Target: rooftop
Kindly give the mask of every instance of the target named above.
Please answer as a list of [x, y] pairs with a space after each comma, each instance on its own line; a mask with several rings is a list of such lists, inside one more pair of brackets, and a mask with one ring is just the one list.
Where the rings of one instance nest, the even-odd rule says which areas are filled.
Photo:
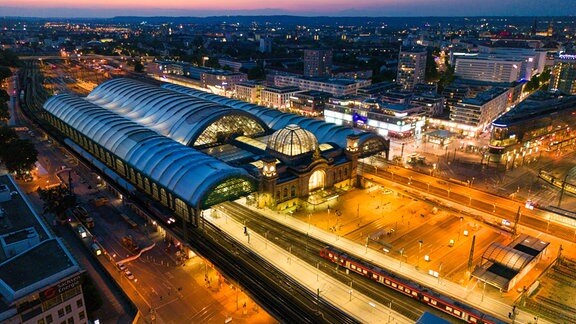
[[548, 93], [539, 91], [534, 93], [521, 103], [495, 120], [492, 124], [504, 126], [508, 126], [534, 118], [540, 118], [544, 115], [569, 109], [576, 110], [576, 96], [564, 96], [560, 94]]

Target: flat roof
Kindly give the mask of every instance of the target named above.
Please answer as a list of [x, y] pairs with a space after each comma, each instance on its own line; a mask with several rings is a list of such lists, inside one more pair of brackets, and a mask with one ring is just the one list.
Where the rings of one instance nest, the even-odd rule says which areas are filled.
[[[0, 178], [0, 184], [7, 186], [10, 192], [17, 191], [19, 194], [11, 196], [11, 200], [0, 203], [0, 207], [4, 209], [5, 213], [5, 217], [0, 218], [0, 236], [6, 236], [33, 227], [36, 231], [41, 240], [48, 238], [49, 235], [44, 227], [38, 222], [40, 221], [36, 214], [32, 212], [29, 206], [22, 196], [22, 193], [13, 181], [11, 177], [7, 175], [2, 175]], [[4, 249], [0, 248], [0, 262], [3, 262], [7, 257]]]
[[[50, 286], [73, 274], [79, 274], [81, 270], [77, 262], [59, 239], [55, 238], [45, 222], [34, 210], [28, 199], [9, 175], [0, 175], [0, 184], [7, 186], [11, 192], [15, 192], [8, 201], [1, 202], [0, 206], [5, 210], [5, 216], [0, 219], [0, 232], [2, 248], [0, 248], [0, 291], [1, 297], [0, 310], [9, 308], [11, 303], [39, 290]], [[27, 244], [18, 244], [18, 242], [25, 240]], [[4, 249], [10, 247], [10, 253]]]
[[528, 120], [540, 118], [547, 116], [552, 113], [572, 110], [576, 111], [576, 96], [568, 96], [557, 94], [537, 91], [522, 102], [495, 120], [494, 120], [493, 125], [502, 126], [510, 126], [516, 123], [520, 123]]
[[22, 253], [7, 260], [0, 265], [0, 279], [13, 290], [17, 291], [57, 274], [71, 267], [77, 266], [76, 262], [72, 259], [58, 240], [54, 239], [48, 239]]

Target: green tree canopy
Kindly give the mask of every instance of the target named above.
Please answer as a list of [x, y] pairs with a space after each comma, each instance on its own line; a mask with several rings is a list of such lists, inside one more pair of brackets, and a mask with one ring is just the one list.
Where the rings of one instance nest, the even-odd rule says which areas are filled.
[[140, 62], [139, 60], [134, 63], [134, 72], [139, 73], [143, 72], [144, 70], [144, 66], [141, 62], [141, 60]]
[[11, 51], [7, 49], [5, 50], [0, 49], [0, 65], [5, 66], [15, 67], [19, 67], [21, 66], [21, 62], [16, 54], [15, 54]]
[[47, 189], [43, 189], [39, 188], [38, 191], [39, 197], [44, 201], [43, 211], [46, 213], [54, 213], [57, 217], [61, 219], [65, 214], [66, 210], [73, 207], [77, 204], [76, 196], [70, 193], [70, 190], [61, 184], [60, 186]]
[[19, 138], [16, 132], [12, 129], [5, 126], [1, 127], [0, 128], [0, 157], [6, 155], [6, 150], [8, 146], [8, 142], [9, 143]]
[[16, 172], [17, 174], [21, 174], [33, 168], [37, 160], [38, 152], [35, 148], [33, 143], [28, 140], [20, 139], [18, 138], [7, 143], [1, 151], [4, 163], [9, 172]]
[[10, 119], [10, 116], [8, 104], [5, 102], [1, 101], [0, 104], [0, 120], [6, 120]]
[[[3, 66], [0, 66], [0, 81], [1, 81], [7, 78], [12, 76], [12, 73], [9, 67]], [[1, 62], [0, 64], [1, 65]]]
[[5, 102], [9, 100], [10, 99], [10, 95], [5, 91], [7, 90], [1, 89], [0, 90], [0, 102]]
[[247, 76], [249, 80], [260, 80], [265, 79], [266, 76], [265, 71], [262, 67], [258, 66], [255, 67], [250, 69], [249, 69], [247, 73]]

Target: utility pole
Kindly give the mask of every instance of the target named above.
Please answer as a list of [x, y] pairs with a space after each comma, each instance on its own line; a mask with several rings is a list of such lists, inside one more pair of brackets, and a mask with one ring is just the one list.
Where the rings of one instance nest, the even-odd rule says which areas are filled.
[[515, 222], [513, 228], [512, 235], [515, 236], [516, 236], [517, 232], [517, 228], [519, 220], [520, 220], [521, 210], [521, 206], [518, 206], [517, 215], [516, 213]]
[[472, 271], [473, 259], [475, 243], [476, 236], [474, 235], [472, 239], [472, 241], [470, 251], [467, 268], [468, 270], [468, 276], [469, 278]]

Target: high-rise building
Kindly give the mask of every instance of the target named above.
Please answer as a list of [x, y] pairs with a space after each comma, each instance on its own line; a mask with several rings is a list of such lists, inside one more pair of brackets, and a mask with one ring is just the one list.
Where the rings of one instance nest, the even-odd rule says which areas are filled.
[[549, 91], [558, 91], [563, 93], [572, 95], [576, 95], [576, 54], [570, 54], [562, 53], [555, 59], [555, 63], [553, 67], [551, 72], [551, 76], [549, 86]]
[[260, 38], [259, 43], [259, 51], [262, 53], [271, 53], [272, 51], [272, 38], [268, 37], [263, 37], [265, 38]]
[[304, 76], [311, 77], [315, 77], [330, 76], [331, 72], [332, 64], [332, 50], [326, 49], [305, 49], [304, 52]]
[[416, 84], [423, 83], [425, 82], [425, 76], [427, 53], [426, 49], [422, 47], [415, 47], [408, 49], [401, 49], [399, 56], [397, 78], [396, 82], [405, 90], [412, 90]]

